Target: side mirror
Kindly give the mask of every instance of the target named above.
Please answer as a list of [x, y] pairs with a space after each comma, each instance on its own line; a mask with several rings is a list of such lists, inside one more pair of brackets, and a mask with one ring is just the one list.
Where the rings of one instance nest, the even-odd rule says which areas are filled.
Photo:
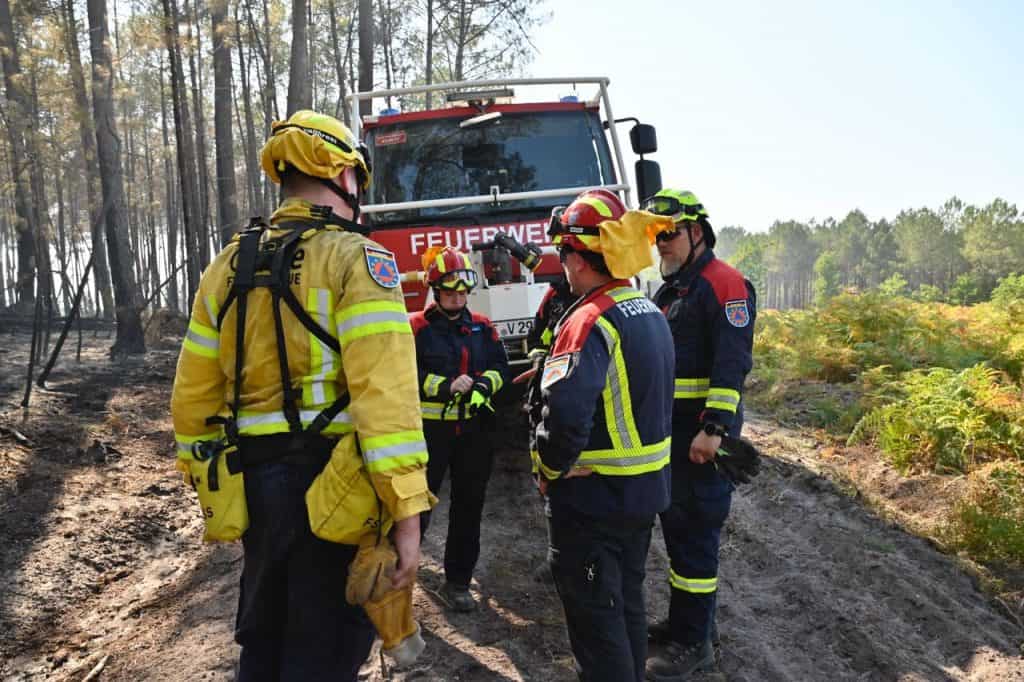
[[641, 156], [645, 154], [653, 153], [657, 151], [656, 129], [653, 125], [636, 123], [630, 131], [630, 140], [632, 149], [634, 153]]
[[652, 196], [662, 189], [662, 181], [660, 167], [657, 162], [642, 159], [635, 162], [635, 172], [637, 188], [637, 204], [640, 205], [646, 199]]

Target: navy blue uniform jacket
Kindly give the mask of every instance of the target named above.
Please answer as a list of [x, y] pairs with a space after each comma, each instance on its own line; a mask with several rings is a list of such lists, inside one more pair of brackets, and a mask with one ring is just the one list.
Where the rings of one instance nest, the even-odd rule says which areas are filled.
[[715, 257], [712, 249], [706, 249], [690, 266], [668, 278], [655, 295], [654, 301], [664, 313], [671, 327], [675, 345], [675, 415], [681, 424], [692, 424], [696, 421], [716, 423], [728, 428], [733, 425], [745, 378], [752, 367], [752, 354], [756, 305], [756, 295], [753, 287], [740, 272]]
[[[555, 341], [541, 380], [543, 409], [534, 437], [540, 473], [552, 480], [548, 490], [551, 507], [567, 507], [576, 513], [599, 519], [628, 521], [651, 518], [669, 505], [671, 432], [674, 355], [670, 330], [660, 310], [624, 280], [615, 280], [587, 294], [570, 308], [556, 330]], [[585, 477], [557, 478], [575, 466], [592, 468], [595, 473]]]

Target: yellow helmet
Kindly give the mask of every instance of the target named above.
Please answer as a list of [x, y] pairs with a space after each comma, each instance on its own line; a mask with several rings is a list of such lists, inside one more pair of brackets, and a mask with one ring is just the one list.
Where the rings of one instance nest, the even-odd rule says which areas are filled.
[[370, 183], [371, 168], [366, 147], [356, 141], [348, 127], [333, 117], [308, 110], [299, 110], [286, 121], [275, 121], [272, 125], [272, 133], [261, 152], [261, 166], [273, 182], [279, 184], [281, 173], [290, 165], [308, 176], [330, 180], [338, 176], [348, 167], [355, 167], [360, 187], [365, 190]]

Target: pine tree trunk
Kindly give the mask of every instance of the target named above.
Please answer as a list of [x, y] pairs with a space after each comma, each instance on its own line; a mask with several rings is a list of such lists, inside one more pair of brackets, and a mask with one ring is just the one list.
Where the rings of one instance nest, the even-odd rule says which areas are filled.
[[[434, 35], [434, 0], [426, 0], [427, 27], [426, 32], [425, 68], [424, 71], [426, 85], [431, 85], [433, 81], [433, 57]], [[426, 92], [426, 110], [432, 109], [432, 92]]]
[[[359, 0], [359, 92], [367, 92], [373, 90], [373, 23], [372, 0]], [[359, 116], [367, 116], [372, 114], [372, 100], [364, 99], [359, 102]]]
[[336, 0], [328, 0], [327, 5], [329, 21], [328, 21], [331, 39], [333, 59], [335, 70], [335, 76], [339, 91], [333, 114], [337, 118], [342, 118], [348, 123], [348, 113], [344, 103], [346, 91], [344, 65], [340, 47], [338, 31], [338, 17], [336, 5]]
[[186, 267], [188, 284], [187, 299], [191, 302], [197, 290], [201, 269], [199, 265], [199, 242], [201, 217], [196, 169], [195, 149], [192, 134], [191, 119], [185, 89], [185, 84], [177, 26], [179, 18], [175, 0], [162, 0], [165, 17], [165, 35], [171, 66], [170, 74], [177, 149], [177, 161], [184, 220], [184, 231], [187, 263]]
[[90, 220], [91, 248], [94, 255], [92, 271], [102, 306], [102, 316], [108, 320], [113, 319], [114, 307], [102, 221], [100, 219], [101, 201], [97, 193], [98, 166], [96, 160], [95, 137], [78, 42], [73, 0], [65, 0], [65, 38], [77, 120], [79, 121], [80, 137], [83, 150], [84, 169], [83, 180], [85, 184]]
[[[173, 273], [177, 271], [178, 218], [173, 169], [167, 119], [167, 99], [164, 95], [163, 63], [161, 58], [161, 67], [159, 76], [161, 97], [162, 157], [164, 161], [164, 196], [167, 226], [167, 273]], [[169, 285], [167, 295], [168, 307], [175, 311], [180, 311], [177, 281], [177, 276]]]
[[263, 201], [261, 180], [258, 165], [255, 129], [248, 67], [245, 58], [245, 49], [242, 42], [241, 35], [240, 21], [238, 15], [238, 5], [236, 4], [235, 24], [239, 61], [239, 72], [242, 84], [244, 113], [245, 124], [239, 128], [244, 132], [245, 157], [249, 202], [248, 215], [256, 215], [262, 211]]
[[96, 127], [97, 146], [109, 258], [114, 288], [117, 328], [115, 343], [111, 350], [112, 355], [146, 352], [137, 298], [138, 290], [131, 271], [131, 257], [127, 243], [127, 228], [124, 217], [125, 203], [119, 141], [115, 130], [111, 57], [110, 53], [105, 0], [88, 0], [87, 4], [90, 28], [90, 41], [92, 62], [93, 110]]
[[209, 172], [207, 162], [208, 156], [205, 118], [203, 106], [201, 72], [197, 67], [197, 54], [201, 54], [200, 45], [201, 35], [199, 29], [198, 15], [193, 2], [191, 13], [189, 9], [189, 2], [186, 0], [185, 11], [189, 21], [186, 22], [187, 30], [187, 42], [191, 44], [192, 20], [194, 20], [196, 28], [196, 37], [195, 46], [189, 49], [190, 78], [196, 129], [196, 166], [198, 170], [197, 187], [198, 191], [197, 198], [199, 210], [198, 235], [200, 270], [204, 269], [210, 263], [210, 248], [211, 242], [210, 223]]
[[[144, 136], [144, 156], [146, 176], [147, 203], [148, 249], [149, 264], [147, 269], [149, 273], [150, 294], [153, 298], [153, 308], [159, 308], [160, 271], [157, 245], [157, 238], [155, 220], [152, 209], [156, 206], [155, 187], [155, 181], [153, 175], [153, 167], [150, 141], [148, 136]], [[169, 290], [174, 288], [172, 281], [169, 285]]]
[[[30, 209], [33, 223], [37, 226], [35, 233], [35, 246], [38, 275], [37, 296], [43, 296], [48, 318], [52, 317], [53, 299], [53, 270], [50, 257], [49, 236], [52, 226], [49, 213], [43, 162], [39, 133], [42, 119], [40, 115], [36, 68], [31, 68], [30, 73], [29, 110], [30, 114], [29, 123], [25, 130], [25, 148], [32, 190]], [[49, 326], [46, 327], [45, 342], [49, 341]]]
[[214, 75], [214, 115], [216, 150], [216, 172], [218, 223], [221, 247], [226, 245], [239, 226], [238, 215], [233, 133], [231, 119], [233, 101], [231, 52], [227, 39], [229, 28], [227, 21], [227, 0], [212, 0], [209, 6], [211, 17]]
[[308, 46], [307, 41], [307, 0], [292, 0], [292, 37], [287, 106], [286, 116], [290, 116], [298, 110], [312, 108], [312, 93], [310, 81]]
[[9, 0], [0, 0], [0, 61], [3, 67], [7, 102], [7, 127], [9, 141], [11, 174], [14, 182], [15, 231], [17, 236], [18, 273], [15, 288], [15, 304], [26, 312], [32, 309], [35, 301], [34, 281], [36, 277], [36, 254], [35, 233], [43, 227], [35, 222], [31, 205], [31, 180], [25, 140], [25, 129], [29, 121], [30, 109], [24, 89]]

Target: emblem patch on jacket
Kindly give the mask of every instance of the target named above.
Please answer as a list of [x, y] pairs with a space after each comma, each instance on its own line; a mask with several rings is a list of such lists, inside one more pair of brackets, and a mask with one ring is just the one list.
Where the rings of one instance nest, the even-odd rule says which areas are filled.
[[572, 354], [567, 353], [556, 357], [547, 359], [544, 364], [543, 373], [541, 383], [541, 388], [546, 389], [569, 375], [571, 371], [571, 362]]
[[386, 288], [396, 288], [400, 283], [400, 274], [393, 254], [381, 248], [365, 245], [364, 249], [365, 259], [370, 276], [379, 285]]
[[735, 300], [726, 302], [725, 307], [725, 312], [727, 319], [732, 326], [740, 328], [747, 326], [750, 321], [750, 316], [746, 300]]

